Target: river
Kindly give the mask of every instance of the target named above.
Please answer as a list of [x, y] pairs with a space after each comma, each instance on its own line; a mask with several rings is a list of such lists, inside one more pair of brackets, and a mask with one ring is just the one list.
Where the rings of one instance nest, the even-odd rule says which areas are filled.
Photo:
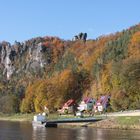
[[77, 128], [46, 128], [32, 127], [31, 123], [27, 122], [16, 122], [0, 121], [0, 140], [140, 140], [140, 131], [136, 130], [126, 130], [108, 129], [98, 129], [85, 127]]

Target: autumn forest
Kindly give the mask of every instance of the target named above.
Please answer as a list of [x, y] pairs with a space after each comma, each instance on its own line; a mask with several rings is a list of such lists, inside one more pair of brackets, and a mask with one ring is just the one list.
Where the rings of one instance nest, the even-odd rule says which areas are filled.
[[[81, 40], [74, 41], [61, 39], [57, 37], [40, 37], [31, 39], [22, 43], [16, 43], [10, 47], [16, 48], [15, 54], [10, 59], [12, 63], [13, 72], [8, 80], [4, 71], [4, 65], [0, 59], [0, 111], [4, 113], [15, 113], [20, 112], [25, 113], [42, 112], [45, 105], [53, 112], [60, 107], [69, 99], [74, 99], [78, 102], [84, 97], [91, 97], [97, 99], [102, 95], [111, 95], [110, 104], [110, 111], [116, 111], [134, 109], [140, 109], [140, 24], [138, 24], [120, 32], [107, 35], [103, 35], [95, 39], [90, 39], [85, 42]], [[37, 47], [40, 42], [43, 49], [40, 51], [39, 58], [33, 58], [33, 53], [35, 57], [37, 51], [39, 52]], [[0, 56], [2, 56], [2, 46], [6, 46], [7, 42], [1, 42], [0, 47]], [[30, 60], [37, 60], [41, 61], [41, 67], [34, 61], [34, 63]], [[19, 48], [22, 48], [26, 46], [24, 51], [21, 52]]]

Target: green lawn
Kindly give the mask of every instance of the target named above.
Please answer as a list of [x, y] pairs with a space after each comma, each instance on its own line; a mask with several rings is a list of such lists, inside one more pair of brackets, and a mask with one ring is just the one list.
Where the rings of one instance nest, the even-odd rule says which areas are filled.
[[13, 121], [31, 121], [33, 118], [34, 114], [4, 114], [0, 113], [0, 120], [4, 120]]
[[140, 126], [140, 116], [132, 116], [134, 117], [130, 116], [124, 116], [126, 117], [122, 116], [120, 117], [116, 117], [116, 119], [118, 123], [118, 124], [123, 125], [138, 125], [139, 124]]

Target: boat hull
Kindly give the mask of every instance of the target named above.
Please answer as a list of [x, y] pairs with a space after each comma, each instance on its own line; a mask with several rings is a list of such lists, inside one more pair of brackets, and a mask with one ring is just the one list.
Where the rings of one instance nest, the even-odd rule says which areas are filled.
[[36, 121], [32, 121], [32, 125], [38, 127], [45, 127], [46, 123], [47, 122]]

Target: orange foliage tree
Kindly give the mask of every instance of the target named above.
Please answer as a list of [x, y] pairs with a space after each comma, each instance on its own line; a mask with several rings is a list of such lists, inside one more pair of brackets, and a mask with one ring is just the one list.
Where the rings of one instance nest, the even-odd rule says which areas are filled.
[[132, 37], [128, 48], [129, 56], [132, 57], [139, 57], [140, 55], [140, 31], [139, 31], [135, 33]]

